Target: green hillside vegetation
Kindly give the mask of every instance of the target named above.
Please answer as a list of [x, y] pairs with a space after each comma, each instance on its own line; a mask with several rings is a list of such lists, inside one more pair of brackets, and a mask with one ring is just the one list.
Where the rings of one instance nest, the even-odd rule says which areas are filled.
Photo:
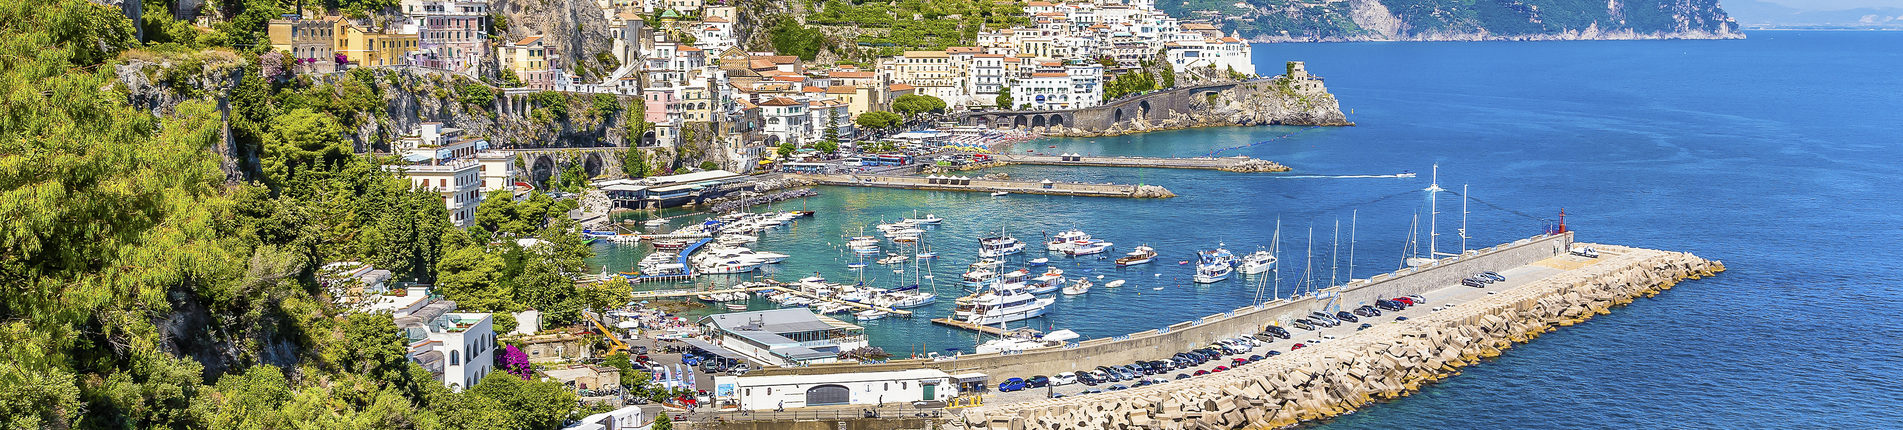
[[[588, 248], [575, 246], [564, 217], [548, 215], [566, 207], [537, 198], [483, 210], [483, 227], [466, 232], [450, 225], [439, 195], [416, 190], [379, 167], [380, 160], [354, 154], [349, 135], [358, 123], [375, 119], [383, 103], [372, 75], [354, 73], [328, 84], [286, 76], [281, 56], [215, 48], [235, 38], [159, 22], [151, 45], [133, 40], [132, 24], [114, 9], [79, 0], [0, 0], [0, 112], [0, 253], [0, 342], [10, 354], [0, 365], [0, 425], [9, 428], [553, 428], [575, 411], [575, 396], [556, 384], [526, 381], [500, 371], [462, 393], [453, 393], [403, 356], [406, 342], [388, 315], [347, 313], [317, 281], [317, 266], [328, 261], [363, 261], [394, 271], [396, 280], [455, 284], [466, 278], [489, 280], [491, 288], [450, 292], [469, 309], [538, 307], [562, 318], [615, 292], [576, 287], [557, 273], [576, 271]], [[113, 67], [128, 58], [163, 59], [171, 66], [146, 68], [149, 77], [188, 99], [155, 114], [131, 105]], [[515, 251], [509, 238], [530, 235], [551, 237], [549, 248]], [[231, 146], [226, 147], [215, 95], [230, 99]], [[501, 264], [458, 266], [473, 249], [491, 250]], [[235, 71], [244, 77], [234, 85], [221, 83]]]
[[897, 2], [828, 0], [823, 2], [809, 0], [809, 10], [819, 11], [804, 18], [808, 25], [851, 27], [870, 30], [868, 34], [857, 37], [852, 41], [863, 47], [876, 50], [882, 56], [896, 55], [905, 50], [941, 50], [951, 46], [971, 45], [981, 30], [993, 30], [1030, 25], [1031, 21], [1024, 13], [1020, 2], [997, 2], [988, 0], [902, 0]]

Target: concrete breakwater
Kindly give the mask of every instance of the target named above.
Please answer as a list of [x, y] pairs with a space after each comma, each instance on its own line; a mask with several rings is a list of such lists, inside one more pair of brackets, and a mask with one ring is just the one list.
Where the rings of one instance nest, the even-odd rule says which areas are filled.
[[1006, 164], [1052, 165], [1063, 166], [1175, 168], [1180, 169], [1203, 169], [1245, 173], [1260, 172], [1283, 172], [1291, 169], [1276, 162], [1243, 156], [1223, 157], [1196, 157], [1180, 158], [1158, 157], [1054, 155], [1033, 155], [1008, 154], [998, 156], [997, 160]]
[[1611, 308], [1670, 289], [1680, 280], [1701, 278], [1724, 270], [1723, 264], [1689, 254], [1594, 244], [1605, 256], [1582, 265], [1554, 258], [1541, 263], [1576, 266], [1554, 275], [1409, 321], [1385, 324], [1330, 342], [1317, 345], [1229, 371], [1160, 385], [1069, 398], [984, 406], [967, 409], [949, 424], [954, 428], [1028, 429], [1171, 428], [1276, 428], [1344, 414], [1375, 400], [1403, 397], [1427, 384], [1459, 373], [1458, 369], [1554, 330], [1609, 312]]
[[1002, 191], [1010, 193], [1102, 197], [1147, 198], [1166, 198], [1175, 196], [1172, 192], [1160, 186], [1148, 185], [1102, 184], [1043, 181], [1029, 181], [959, 178], [955, 181], [924, 177], [880, 175], [798, 175], [798, 177], [822, 185], [873, 187], [949, 191], [990, 192]]

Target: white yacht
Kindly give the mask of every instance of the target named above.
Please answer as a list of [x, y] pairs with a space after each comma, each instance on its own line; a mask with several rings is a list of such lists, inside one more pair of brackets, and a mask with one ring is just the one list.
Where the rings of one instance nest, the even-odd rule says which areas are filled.
[[1233, 267], [1237, 262], [1236, 256], [1220, 244], [1215, 250], [1199, 252], [1199, 263], [1218, 263], [1227, 266]]
[[1048, 312], [1055, 299], [1046, 297], [1039, 297], [1021, 289], [1009, 287], [1001, 288], [994, 287], [980, 293], [958, 299], [952, 318], [955, 320], [978, 325], [995, 325], [1042, 316]]
[[879, 252], [878, 240], [869, 236], [860, 236], [851, 238], [848, 245], [853, 252], [860, 254], [875, 254]]
[[719, 258], [733, 258], [757, 260], [765, 264], [776, 264], [782, 262], [791, 256], [790, 255], [771, 252], [757, 251], [747, 248], [741, 247], [718, 247], [709, 249], [709, 255]]
[[857, 321], [867, 321], [879, 319], [886, 317], [888, 313], [880, 310], [873, 309], [869, 310], [865, 310], [855, 313], [854, 316]]
[[917, 225], [936, 225], [942, 222], [942, 218], [938, 217], [934, 214], [928, 214], [922, 218], [907, 218], [902, 221], [907, 222]]
[[877, 263], [886, 265], [899, 264], [903, 263], [909, 260], [908, 256], [896, 254], [891, 254], [876, 261]]
[[1068, 286], [1063, 287], [1062, 294], [1067, 295], [1082, 295], [1088, 292], [1094, 284], [1087, 278], [1081, 277], [1074, 281]]
[[734, 274], [751, 272], [757, 269], [765, 263], [758, 261], [746, 259], [730, 258], [714, 258], [704, 260], [698, 265], [698, 269], [703, 273], [708, 274]]
[[1110, 242], [1092, 239], [1081, 243], [1074, 243], [1073, 246], [1064, 251], [1067, 255], [1076, 256], [1096, 254], [1105, 252], [1114, 245]]
[[1273, 254], [1265, 250], [1260, 250], [1243, 257], [1240, 269], [1244, 274], [1257, 274], [1273, 270], [1277, 261]]
[[1067, 250], [1074, 246], [1072, 242], [1083, 241], [1087, 241], [1091, 239], [1090, 235], [1079, 230], [1073, 229], [1066, 231], [1060, 232], [1052, 236], [1047, 242], [1047, 250], [1052, 251], [1062, 252]]
[[1233, 269], [1228, 263], [1220, 262], [1205, 262], [1197, 265], [1196, 272], [1192, 280], [1197, 283], [1213, 283], [1225, 280], [1231, 276]]
[[1012, 336], [988, 341], [975, 347], [978, 354], [1028, 350], [1063, 346], [1068, 341], [1080, 337], [1076, 333], [1070, 330], [1059, 330], [1040, 336]]
[[1049, 267], [1044, 273], [1032, 279], [1036, 282], [1048, 282], [1054, 280], [1062, 281], [1063, 277], [1064, 271], [1055, 267]]
[[993, 258], [1014, 254], [1020, 253], [1027, 247], [1024, 243], [1016, 238], [1005, 234], [981, 239], [979, 253], [980, 257]]
[[964, 273], [963, 278], [965, 285], [972, 287], [982, 287], [990, 283], [997, 277], [997, 273], [987, 269], [980, 268]]

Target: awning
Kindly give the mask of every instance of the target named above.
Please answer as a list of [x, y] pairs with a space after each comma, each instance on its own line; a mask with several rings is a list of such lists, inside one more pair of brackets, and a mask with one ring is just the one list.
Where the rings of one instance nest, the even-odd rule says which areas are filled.
[[625, 320], [620, 322], [616, 323], [616, 328], [628, 329], [640, 327], [640, 323], [638, 321], [630, 320]]
[[725, 348], [700, 339], [690, 338], [681, 338], [680, 341], [692, 347], [723, 358], [743, 362], [747, 361], [746, 357]]

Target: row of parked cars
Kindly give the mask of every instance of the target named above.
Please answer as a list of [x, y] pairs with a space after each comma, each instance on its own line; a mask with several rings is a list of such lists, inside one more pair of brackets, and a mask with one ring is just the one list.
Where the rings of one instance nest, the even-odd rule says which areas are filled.
[[[1082, 394], [1114, 391], [1184, 379], [1228, 370], [1279, 355], [1281, 351], [1269, 351], [1265, 354], [1244, 355], [1256, 348], [1278, 339], [1289, 340], [1294, 336], [1286, 327], [1269, 325], [1256, 335], [1221, 340], [1205, 347], [1179, 353], [1165, 360], [1140, 361], [1118, 366], [1100, 366], [1093, 370], [1061, 373], [1051, 377], [1040, 375], [1027, 378], [1010, 378], [999, 384], [998, 389], [1002, 392], [1076, 384], [1090, 386]], [[1340, 311], [1333, 313], [1315, 312], [1291, 322], [1290, 326], [1311, 331], [1380, 316], [1385, 311], [1399, 311], [1412, 306], [1426, 304], [1427, 300], [1418, 294], [1378, 300], [1373, 305], [1364, 305], [1349, 311]], [[1177, 374], [1171, 379], [1155, 377], [1173, 371], [1195, 367], [1228, 357], [1228, 362], [1209, 369]], [[1292, 344], [1291, 351], [1334, 338], [1333, 335]], [[1359, 330], [1373, 327], [1368, 323], [1360, 323]], [[1093, 387], [1110, 384], [1102, 390]]]
[[1466, 278], [1461, 281], [1461, 285], [1478, 288], [1483, 288], [1490, 283], [1505, 281], [1505, 277], [1493, 271], [1486, 271]]

